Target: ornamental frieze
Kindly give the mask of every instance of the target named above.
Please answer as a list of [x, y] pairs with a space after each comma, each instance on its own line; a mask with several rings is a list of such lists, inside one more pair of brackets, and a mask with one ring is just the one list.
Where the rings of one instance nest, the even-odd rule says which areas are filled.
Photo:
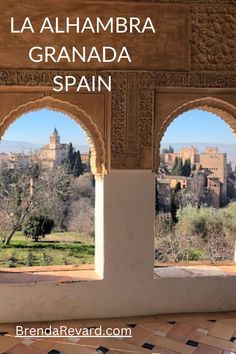
[[[111, 167], [115, 169], [124, 169], [131, 168], [135, 169], [144, 168], [150, 168], [152, 148], [154, 109], [154, 92], [161, 88], [223, 88], [236, 88], [236, 73], [198, 72], [124, 72], [100, 72], [99, 75], [112, 75], [112, 98], [111, 103], [112, 107], [111, 118]], [[51, 87], [53, 83], [53, 77], [59, 73], [61, 75], [73, 75], [79, 78], [83, 74], [89, 79], [93, 75], [99, 74], [97, 72], [78, 72], [31, 70], [2, 70], [0, 73], [0, 85], [5, 87], [16, 86], [43, 87]]]

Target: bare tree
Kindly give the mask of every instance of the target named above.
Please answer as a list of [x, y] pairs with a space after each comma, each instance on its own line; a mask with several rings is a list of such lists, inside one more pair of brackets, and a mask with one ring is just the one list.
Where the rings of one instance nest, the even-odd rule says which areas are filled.
[[4, 232], [3, 241], [5, 244], [9, 244], [16, 231], [20, 229], [26, 217], [33, 211], [39, 210], [44, 204], [45, 208], [49, 202], [54, 198], [59, 196], [63, 199], [67, 199], [70, 193], [71, 178], [64, 168], [56, 168], [52, 170], [44, 170], [37, 161], [30, 158], [27, 163], [15, 165], [12, 169], [4, 165], [0, 165], [0, 199], [1, 215], [5, 214], [7, 222], [3, 223], [3, 217], [0, 217], [0, 227]]
[[205, 260], [214, 263], [220, 261], [232, 261], [234, 256], [234, 252], [236, 229], [235, 217], [236, 203], [232, 203], [227, 207], [220, 210], [207, 207], [193, 207], [191, 204], [178, 210], [178, 223], [175, 225], [168, 214], [158, 214], [156, 218], [155, 253], [156, 259], [160, 262], [175, 262], [197, 260]]
[[217, 225], [212, 225], [208, 232], [207, 242], [205, 244], [206, 253], [210, 255], [209, 256], [212, 262], [229, 261], [233, 261], [234, 257], [235, 237], [232, 233], [228, 233], [222, 228], [217, 227]]
[[95, 199], [93, 182], [93, 178], [91, 174], [87, 173], [82, 176], [75, 178], [72, 184], [73, 193], [72, 193], [69, 222], [69, 230], [73, 231], [78, 232], [86, 233], [91, 236], [94, 236], [94, 203]]
[[90, 234], [88, 235], [93, 235], [94, 233], [94, 208], [91, 203], [91, 199], [84, 197], [73, 201], [73, 202], [71, 206], [71, 212], [69, 222], [69, 228], [71, 231], [84, 232]]
[[192, 250], [195, 249], [202, 248], [203, 244], [203, 240], [195, 235], [191, 233], [187, 233], [182, 229], [177, 231], [175, 224], [171, 220], [171, 218], [165, 216], [165, 214], [161, 214], [156, 217], [155, 240], [155, 259], [161, 262], [169, 262], [173, 263], [183, 261], [187, 261], [191, 260], [192, 254]]

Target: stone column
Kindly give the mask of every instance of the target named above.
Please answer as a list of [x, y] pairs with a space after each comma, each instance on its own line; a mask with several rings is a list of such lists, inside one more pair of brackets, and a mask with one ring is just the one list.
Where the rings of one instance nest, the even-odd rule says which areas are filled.
[[96, 176], [95, 185], [95, 270], [98, 275], [102, 278], [103, 278], [104, 272], [104, 178], [102, 178], [98, 176]]
[[[104, 177], [104, 270], [104, 278], [113, 282], [125, 284], [139, 283], [143, 280], [153, 279], [154, 237], [155, 190], [155, 175], [150, 171], [126, 171], [113, 171]], [[96, 249], [101, 250], [101, 244]], [[97, 241], [101, 242], [98, 236]]]

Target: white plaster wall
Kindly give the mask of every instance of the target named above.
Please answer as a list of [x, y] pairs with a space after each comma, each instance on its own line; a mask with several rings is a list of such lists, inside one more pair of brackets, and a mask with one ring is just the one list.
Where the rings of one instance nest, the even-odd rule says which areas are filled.
[[[224, 277], [201, 277], [191, 278], [153, 279], [153, 246], [154, 204], [154, 175], [149, 171], [144, 172], [136, 171], [125, 171], [121, 172], [112, 172], [104, 177], [103, 181], [97, 184], [96, 190], [105, 193], [96, 204], [96, 212], [99, 211], [102, 222], [104, 211], [104, 231], [99, 234], [96, 241], [96, 249], [102, 253], [104, 249], [104, 263], [102, 256], [96, 255], [95, 261], [97, 272], [104, 275], [104, 279], [96, 281], [58, 284], [54, 283], [22, 284], [0, 284], [0, 322], [29, 321], [127, 316], [163, 313], [221, 311], [236, 310], [236, 278], [232, 276]], [[98, 223], [95, 232], [99, 232]]]
[[97, 274], [102, 278], [103, 278], [104, 274], [104, 183], [103, 179], [97, 178], [95, 182], [95, 236], [96, 234], [95, 241], [95, 269]]
[[154, 225], [155, 187], [154, 175], [150, 172], [140, 171], [117, 171], [105, 176], [104, 201], [104, 207], [105, 257], [105, 278], [111, 282], [116, 277], [116, 281], [127, 282], [132, 281], [139, 282], [153, 279], [153, 274], [154, 254], [153, 250], [154, 236]]
[[234, 258], [234, 262], [236, 262], [236, 241], [235, 243], [235, 247]]

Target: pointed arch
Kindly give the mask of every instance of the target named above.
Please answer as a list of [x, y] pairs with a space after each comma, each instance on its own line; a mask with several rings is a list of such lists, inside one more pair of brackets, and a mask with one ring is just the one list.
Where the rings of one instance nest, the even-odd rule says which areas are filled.
[[49, 96], [45, 96], [45, 97], [27, 102], [10, 111], [2, 120], [0, 123], [0, 137], [2, 137], [6, 129], [17, 119], [21, 116], [29, 112], [30, 112], [47, 108], [56, 111], [61, 112], [67, 115], [74, 120], [82, 127], [86, 134], [90, 145], [91, 155], [91, 160], [90, 158], [92, 172], [96, 175], [102, 175], [106, 173], [106, 154], [105, 143], [101, 133], [93, 118], [89, 115], [83, 110], [76, 105], [70, 103], [70, 102], [62, 100]]
[[[204, 97], [185, 102], [177, 107], [171, 112], [168, 115], [164, 120], [157, 135], [157, 151], [160, 151], [160, 147], [162, 138], [163, 138], [166, 131], [169, 126], [174, 120], [176, 118], [182, 114], [193, 109], [197, 109], [215, 114], [218, 116], [228, 124], [232, 130], [233, 133], [236, 137], [236, 107], [228, 102], [218, 98], [212, 97]], [[159, 165], [159, 154], [158, 152], [157, 157], [156, 170]]]

